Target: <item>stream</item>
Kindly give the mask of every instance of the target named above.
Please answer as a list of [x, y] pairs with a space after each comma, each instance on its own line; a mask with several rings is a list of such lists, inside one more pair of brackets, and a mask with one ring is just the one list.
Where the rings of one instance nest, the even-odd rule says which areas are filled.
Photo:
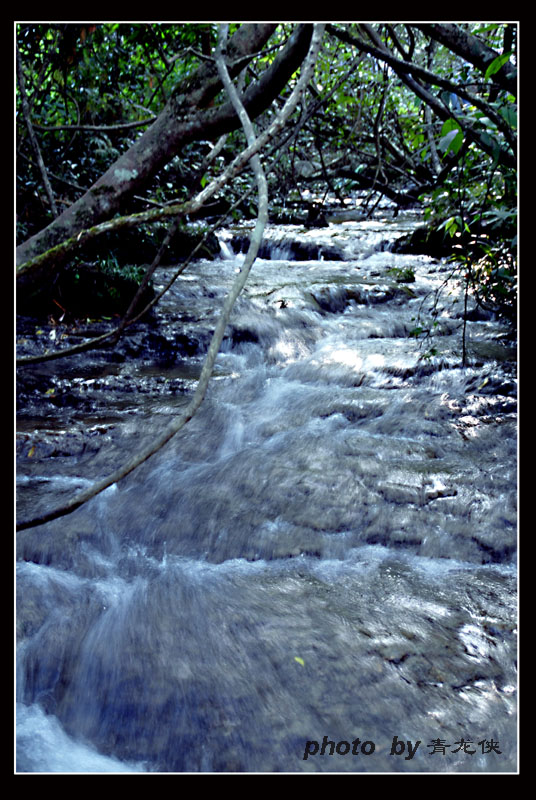
[[[389, 244], [415, 225], [414, 212], [395, 218], [379, 212], [373, 220], [340, 219], [319, 230], [274, 225], [236, 306], [201, 410], [169, 444], [130, 475], [70, 515], [17, 535], [17, 772], [50, 773], [292, 773], [515, 772], [517, 768], [517, 570], [517, 352], [503, 323], [470, 307], [466, 329], [466, 365], [461, 366], [465, 297], [448, 261], [390, 252]], [[24, 369], [25, 401], [19, 411], [17, 446], [18, 513], [22, 519], [58, 503], [117, 466], [161, 431], [192, 393], [219, 309], [244, 255], [234, 252], [232, 230], [222, 233], [220, 259], [197, 262], [177, 280], [150, 322], [141, 323], [119, 348]], [[296, 260], [296, 242], [319, 245], [314, 259]], [[155, 284], [162, 285], [173, 270], [160, 267]]]

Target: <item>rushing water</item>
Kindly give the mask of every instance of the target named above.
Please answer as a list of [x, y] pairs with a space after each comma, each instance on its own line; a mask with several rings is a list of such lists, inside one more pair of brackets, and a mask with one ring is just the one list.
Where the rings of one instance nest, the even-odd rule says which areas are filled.
[[[18, 771], [31, 772], [510, 772], [516, 770], [516, 481], [515, 356], [498, 321], [482, 320], [467, 323], [467, 364], [461, 367], [463, 298], [445, 263], [422, 256], [400, 256], [374, 248], [404, 230], [400, 224], [349, 223], [310, 233], [344, 246], [346, 261], [286, 261], [285, 240], [274, 242], [271, 260], [257, 261], [245, 294], [238, 301], [206, 401], [193, 421], [162, 451], [122, 482], [66, 518], [20, 534], [17, 576], [19, 632], [17, 683]], [[221, 261], [203, 262], [177, 282], [163, 309], [210, 324], [240, 263], [226, 240]], [[163, 391], [158, 406], [130, 421], [130, 448], [147, 441], [183, 398]], [[26, 475], [19, 469], [20, 483], [47, 484], [56, 499], [79, 487], [86, 473]], [[415, 283], [396, 281], [407, 268], [415, 271]], [[410, 336], [417, 328], [434, 332], [431, 338]], [[167, 366], [171, 383], [178, 365]], [[187, 366], [195, 375], [196, 357]]]

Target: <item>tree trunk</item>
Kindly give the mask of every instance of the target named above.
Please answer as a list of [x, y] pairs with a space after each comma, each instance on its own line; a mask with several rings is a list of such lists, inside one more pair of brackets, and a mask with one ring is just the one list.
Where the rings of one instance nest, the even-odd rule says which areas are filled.
[[[221, 82], [214, 62], [206, 62], [192, 75], [176, 87], [170, 100], [154, 123], [106, 172], [85, 194], [49, 225], [17, 248], [17, 265], [21, 266], [82, 231], [112, 217], [120, 208], [125, 199], [136, 191], [174, 157], [184, 144], [200, 138], [214, 138], [239, 126], [239, 121], [230, 101], [216, 107], [206, 108], [221, 89]], [[244, 98], [244, 104], [250, 116], [255, 117], [275, 99], [304, 59], [311, 41], [312, 25], [297, 25], [288, 42], [256, 82], [251, 84]], [[228, 43], [229, 73], [235, 75], [251, 60], [272, 35], [277, 25], [271, 24], [243, 24]], [[35, 271], [26, 272], [23, 280], [39, 280], [54, 271], [58, 259], [52, 254], [48, 264], [41, 261]]]

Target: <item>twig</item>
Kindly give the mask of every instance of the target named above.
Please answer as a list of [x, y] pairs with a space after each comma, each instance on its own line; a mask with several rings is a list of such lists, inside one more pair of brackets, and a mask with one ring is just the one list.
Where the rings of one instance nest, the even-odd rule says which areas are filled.
[[26, 92], [20, 52], [17, 47], [16, 53], [17, 65], [17, 75], [21, 99], [23, 113], [32, 147], [34, 151], [50, 206], [52, 212], [54, 217], [59, 216], [54, 197], [45, 166], [31, 120], [30, 109]]
[[48, 126], [36, 124], [35, 127], [40, 130], [47, 131], [53, 131], [72, 130], [82, 132], [110, 132], [130, 129], [151, 124], [156, 120], [157, 116], [153, 116], [143, 120], [121, 123], [117, 123], [108, 125], [72, 124], [68, 124], [52, 126]]

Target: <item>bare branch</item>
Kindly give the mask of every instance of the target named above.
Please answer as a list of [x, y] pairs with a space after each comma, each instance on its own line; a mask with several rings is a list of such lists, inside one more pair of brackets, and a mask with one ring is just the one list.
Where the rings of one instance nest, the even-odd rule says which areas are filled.
[[[203, 401], [233, 305], [244, 284], [261, 242], [265, 221], [267, 217], [267, 194], [263, 197], [263, 174], [258, 155], [253, 164], [259, 187], [259, 206], [258, 218], [245, 261], [224, 303], [220, 318], [215, 329], [195, 392], [189, 404], [160, 437], [140, 453], [131, 458], [127, 463], [110, 475], [75, 496], [63, 506], [17, 524], [17, 531], [37, 526], [71, 513], [89, 500], [129, 474], [163, 447], [196, 413]], [[300, 77], [277, 119], [270, 128], [279, 131], [295, 108], [302, 92], [311, 78], [320, 48], [325, 25], [315, 24], [309, 52], [302, 66]], [[247, 149], [242, 155], [246, 164], [271, 137], [264, 134], [257, 138], [253, 137]], [[250, 136], [251, 130], [245, 134]], [[241, 120], [244, 115], [240, 112]]]

